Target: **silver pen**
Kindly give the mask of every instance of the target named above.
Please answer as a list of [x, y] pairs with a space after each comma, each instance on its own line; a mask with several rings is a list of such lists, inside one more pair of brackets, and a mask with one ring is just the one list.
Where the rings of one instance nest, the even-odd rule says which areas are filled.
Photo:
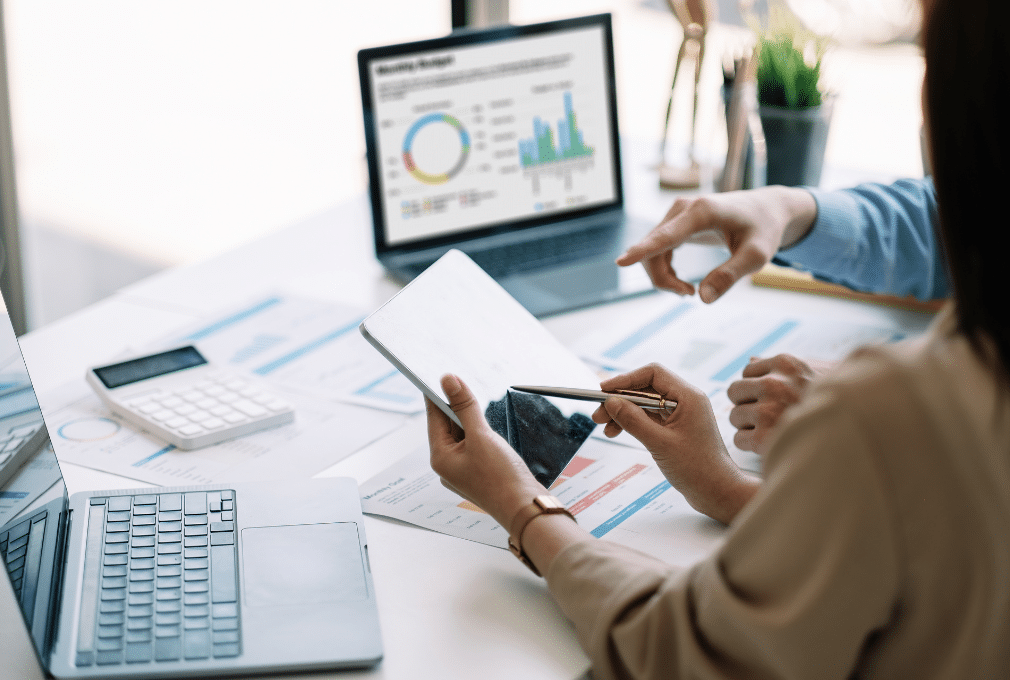
[[609, 397], [616, 396], [627, 400], [645, 409], [662, 410], [672, 411], [677, 405], [676, 401], [668, 400], [662, 395], [651, 391], [635, 390], [623, 390], [605, 391], [574, 388], [515, 385], [510, 388], [517, 391], [541, 395], [588, 401], [605, 402]]

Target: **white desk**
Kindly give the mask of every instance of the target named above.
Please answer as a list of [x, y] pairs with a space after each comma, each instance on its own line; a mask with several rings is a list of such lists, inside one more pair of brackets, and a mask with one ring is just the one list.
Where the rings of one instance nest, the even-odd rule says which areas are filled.
[[[506, 551], [369, 516], [365, 521], [385, 647], [385, 660], [373, 671], [336, 674], [340, 677], [411, 678], [573, 678], [585, 672], [589, 663], [544, 585]], [[276, 287], [374, 309], [398, 289], [372, 257], [367, 200], [362, 197], [227, 254], [196, 265], [170, 270], [127, 288], [100, 303], [21, 338], [24, 354], [37, 390], [41, 393], [83, 374], [87, 366], [104, 361], [131, 347], [142, 347], [172, 329], [239, 302], [260, 291]], [[921, 331], [929, 320], [926, 316], [852, 302], [756, 288], [742, 282], [729, 295], [729, 299], [820, 313], [870, 324], [897, 325], [909, 332]], [[670, 303], [670, 295], [662, 293], [548, 319], [545, 324], [564, 342], [571, 342], [587, 329], [643, 315]], [[423, 436], [423, 429], [403, 430], [343, 460], [322, 474], [347, 474], [362, 482], [408, 451], [407, 443]], [[655, 180], [640, 167], [630, 167], [629, 204], [641, 216], [659, 219], [672, 198], [652, 188]], [[137, 482], [66, 464], [62, 467], [69, 490], [137, 487]]]

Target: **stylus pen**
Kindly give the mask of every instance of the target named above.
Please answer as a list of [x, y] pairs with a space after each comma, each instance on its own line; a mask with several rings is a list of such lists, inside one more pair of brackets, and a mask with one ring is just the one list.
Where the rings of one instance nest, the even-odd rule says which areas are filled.
[[596, 390], [573, 388], [538, 386], [526, 386], [514, 385], [511, 389], [523, 392], [548, 396], [588, 401], [605, 402], [610, 396], [617, 396], [627, 400], [645, 409], [664, 410], [671, 411], [677, 406], [677, 402], [668, 400], [660, 394], [654, 392], [638, 390], [616, 390], [608, 392]]

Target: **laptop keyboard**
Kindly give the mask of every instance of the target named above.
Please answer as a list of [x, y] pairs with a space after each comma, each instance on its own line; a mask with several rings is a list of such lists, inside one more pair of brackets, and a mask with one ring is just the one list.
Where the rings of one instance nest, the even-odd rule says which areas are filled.
[[27, 519], [0, 535], [0, 553], [3, 557], [16, 596], [22, 607], [26, 621], [31, 625], [34, 618], [34, 609], [36, 598], [36, 589], [41, 566], [41, 559], [43, 540], [48, 514], [46, 510]]
[[[493, 278], [500, 279], [511, 274], [533, 270], [575, 260], [583, 259], [606, 252], [611, 247], [614, 231], [612, 226], [579, 231], [546, 238], [496, 247], [481, 251], [467, 252], [468, 256]], [[427, 263], [406, 268], [414, 277], [431, 264]]]
[[90, 498], [91, 511], [88, 519], [81, 613], [76, 659], [76, 666], [155, 663], [235, 657], [241, 653], [238, 601], [234, 490]]

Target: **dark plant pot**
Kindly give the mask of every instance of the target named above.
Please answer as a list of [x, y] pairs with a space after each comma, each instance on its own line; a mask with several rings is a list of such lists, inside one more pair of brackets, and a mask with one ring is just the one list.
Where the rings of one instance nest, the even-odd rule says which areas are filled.
[[833, 103], [830, 97], [824, 97], [821, 106], [802, 109], [791, 109], [761, 105], [758, 109], [765, 138], [767, 157], [766, 185], [807, 186], [819, 186]]

